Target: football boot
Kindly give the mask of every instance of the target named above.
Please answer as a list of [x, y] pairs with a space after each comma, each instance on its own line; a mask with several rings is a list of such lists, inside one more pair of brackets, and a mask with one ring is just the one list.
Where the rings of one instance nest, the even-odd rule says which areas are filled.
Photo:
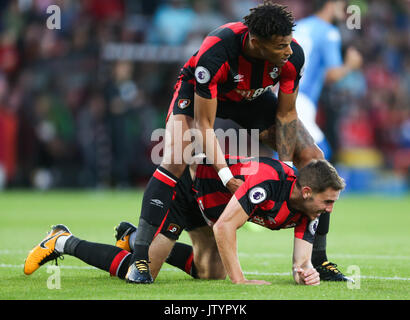
[[115, 227], [115, 234], [116, 242], [115, 246], [127, 251], [132, 252], [129, 242], [131, 233], [132, 233], [137, 230], [137, 227], [132, 224], [124, 221]]
[[126, 282], [130, 283], [143, 284], [150, 284], [154, 282], [149, 269], [149, 264], [148, 266], [149, 261], [145, 260], [137, 260], [131, 264], [125, 277], [126, 281]]
[[338, 265], [328, 261], [324, 261], [321, 265], [315, 267], [315, 268], [318, 272], [320, 276], [320, 280], [323, 281], [345, 281], [354, 282], [354, 280], [350, 278], [345, 276], [337, 267], [337, 266]]
[[43, 240], [30, 251], [25, 261], [24, 266], [24, 274], [29, 275], [35, 271], [42, 265], [51, 260], [55, 260], [57, 265], [57, 258], [62, 257], [61, 253], [57, 252], [55, 249], [55, 245], [58, 238], [62, 236], [70, 236], [71, 233], [67, 227], [61, 224], [53, 226], [51, 230]]

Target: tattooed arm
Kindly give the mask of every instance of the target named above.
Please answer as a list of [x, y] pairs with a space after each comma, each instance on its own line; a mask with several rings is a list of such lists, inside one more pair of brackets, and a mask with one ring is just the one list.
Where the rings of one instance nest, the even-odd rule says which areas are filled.
[[297, 89], [292, 94], [286, 94], [279, 90], [278, 97], [278, 108], [276, 118], [275, 127], [276, 149], [278, 153], [280, 160], [285, 161], [292, 161], [294, 154], [297, 138], [297, 125], [298, 121], [295, 103], [298, 91]]

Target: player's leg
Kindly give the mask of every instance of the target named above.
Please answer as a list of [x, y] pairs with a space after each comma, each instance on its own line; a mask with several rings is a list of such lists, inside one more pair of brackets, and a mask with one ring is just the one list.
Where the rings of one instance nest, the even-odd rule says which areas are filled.
[[[321, 280], [328, 281], [350, 281], [350, 279], [343, 275], [337, 268], [335, 264], [328, 261], [326, 249], [327, 247], [327, 235], [329, 231], [330, 221], [330, 213], [323, 213], [319, 219], [319, 224], [316, 233], [313, 245], [312, 258], [312, 265], [317, 269], [320, 274]], [[302, 122], [299, 119], [298, 124], [297, 141], [295, 149], [294, 163], [298, 169], [304, 166], [313, 159], [324, 159], [324, 154], [319, 147], [315, 144], [314, 140]]]
[[[169, 231], [164, 232], [162, 230], [154, 239], [150, 246], [149, 253], [150, 260], [151, 262], [149, 266], [153, 277], [155, 279], [164, 261], [165, 262], [178, 268], [194, 278], [197, 278], [196, 268], [193, 259], [193, 250], [192, 246], [184, 243], [178, 242], [176, 240], [175, 234], [170, 235]], [[117, 227], [116, 241], [116, 246], [132, 253], [134, 246], [134, 241], [137, 228], [128, 222], [121, 222]], [[155, 257], [158, 257], [155, 261], [159, 262], [153, 262]], [[156, 248], [159, 248], [158, 255], [157, 252]]]
[[[83, 240], [73, 235], [65, 225], [56, 225], [41, 243], [33, 248], [27, 256], [24, 267], [24, 273], [29, 275], [36, 271], [40, 266], [49, 261], [54, 260], [64, 255], [69, 255], [77, 258], [88, 264], [104, 271], [109, 272], [111, 276], [115, 276], [124, 279], [128, 270], [129, 262], [131, 258], [131, 252], [125, 250], [121, 247]], [[163, 264], [166, 260], [174, 246], [176, 240], [168, 238], [160, 233], [153, 241], [149, 249], [150, 267], [153, 277], [156, 278]], [[136, 230], [127, 235], [132, 236]]]
[[82, 240], [76, 237], [70, 232], [66, 226], [62, 225], [55, 225], [43, 241], [32, 249], [25, 260], [24, 273], [28, 275], [33, 273], [42, 265], [47, 262], [58, 258], [66, 254], [76, 257], [88, 264], [108, 272], [112, 275], [124, 278], [128, 267], [128, 262], [131, 256], [129, 252], [115, 246]]
[[223, 265], [218, 249], [213, 232], [211, 227], [207, 226], [201, 226], [203, 227], [196, 228], [188, 232], [192, 242], [193, 252], [193, 260], [195, 264], [198, 279], [226, 279], [227, 273]]
[[137, 265], [133, 265], [138, 261], [146, 264], [148, 257], [148, 249], [155, 234], [158, 230], [166, 217], [171, 204], [175, 195], [175, 187], [178, 181], [186, 167], [182, 154], [191, 141], [183, 141], [182, 135], [193, 126], [193, 119], [188, 116], [179, 114], [177, 115], [172, 114], [169, 119], [166, 126], [167, 134], [165, 138], [164, 153], [163, 161], [150, 180], [144, 193], [140, 218], [135, 241], [135, 250], [132, 257], [130, 268], [130, 272], [127, 276], [127, 281], [138, 283], [147, 283], [152, 282], [148, 272], [140, 273]]
[[164, 151], [163, 160], [148, 183], [144, 193], [140, 218], [134, 244], [135, 246], [131, 261], [129, 273], [127, 275], [127, 281], [135, 283], [151, 283], [152, 279], [148, 267], [144, 273], [139, 271], [138, 266], [144, 268], [147, 266], [149, 247], [155, 235], [160, 228], [167, 214], [175, 195], [175, 187], [184, 171], [186, 167], [183, 155], [184, 150], [192, 142], [183, 140], [185, 132], [193, 127], [194, 108], [193, 105], [193, 85], [179, 80], [176, 85], [174, 95], [169, 108], [166, 127], [166, 135], [164, 138]]

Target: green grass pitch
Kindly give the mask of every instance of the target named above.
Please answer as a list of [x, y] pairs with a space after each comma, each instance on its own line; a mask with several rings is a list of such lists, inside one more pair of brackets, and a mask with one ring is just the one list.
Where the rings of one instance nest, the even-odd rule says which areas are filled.
[[[336, 204], [331, 220], [331, 230], [328, 236], [328, 258], [337, 264], [344, 273], [354, 275], [360, 270], [360, 285], [351, 289], [344, 283], [322, 283], [317, 287], [296, 286], [290, 274], [293, 239], [293, 230], [270, 231], [262, 228], [243, 228], [238, 231], [238, 249], [243, 271], [248, 279], [263, 279], [273, 283], [268, 286], [234, 285], [228, 280], [194, 280], [178, 269], [165, 265], [155, 283], [151, 285], [136, 286], [110, 276], [106, 272], [90, 267], [75, 258], [67, 256], [60, 263], [60, 289], [48, 286], [52, 274], [51, 263], [45, 265], [30, 276], [23, 275], [23, 263], [28, 251], [44, 237], [50, 225], [60, 223], [66, 224], [77, 237], [91, 241], [114, 244], [114, 226], [123, 219], [136, 223], [142, 197], [142, 190], [122, 192], [6, 192], [0, 193], [0, 300], [34, 300], [39, 299], [74, 300], [118, 300], [122, 299], [151, 300], [302, 300], [328, 299], [333, 300], [408, 300], [410, 296], [410, 231], [410, 196], [398, 197], [355, 195], [342, 196]], [[190, 242], [186, 233], [180, 239], [184, 242]]]

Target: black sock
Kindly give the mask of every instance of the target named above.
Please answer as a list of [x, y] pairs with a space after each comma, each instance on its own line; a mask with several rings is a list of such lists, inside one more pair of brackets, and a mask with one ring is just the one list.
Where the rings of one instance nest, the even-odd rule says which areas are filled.
[[319, 221], [318, 227], [316, 232], [315, 239], [313, 244], [312, 259], [311, 259], [313, 266], [317, 266], [328, 260], [326, 252], [327, 242], [326, 243], [330, 222], [330, 213], [325, 213], [320, 216]]
[[161, 227], [166, 217], [172, 201], [175, 196], [175, 188], [178, 178], [171, 173], [159, 166], [151, 178], [144, 193], [140, 218], [135, 240], [134, 251], [131, 261], [131, 263], [137, 260], [148, 260], [148, 253], [149, 247], [155, 235]]
[[324, 245], [324, 249], [320, 249], [323, 248], [323, 244], [326, 244], [326, 235], [316, 235], [314, 242], [314, 245], [316, 242], [317, 246], [312, 252], [312, 257], [311, 261], [313, 266], [315, 267], [320, 265], [324, 262], [327, 261], [326, 247]]
[[198, 278], [197, 271], [193, 259], [193, 250], [192, 246], [182, 243], [176, 242], [171, 252], [166, 261], [167, 263], [180, 269], [188, 274], [194, 278]]
[[112, 245], [91, 242], [79, 239], [73, 236], [68, 238], [64, 247], [64, 253], [74, 256], [88, 264], [108, 272], [113, 276], [117, 276], [121, 278], [124, 278], [127, 271], [131, 254], [127, 251]]

